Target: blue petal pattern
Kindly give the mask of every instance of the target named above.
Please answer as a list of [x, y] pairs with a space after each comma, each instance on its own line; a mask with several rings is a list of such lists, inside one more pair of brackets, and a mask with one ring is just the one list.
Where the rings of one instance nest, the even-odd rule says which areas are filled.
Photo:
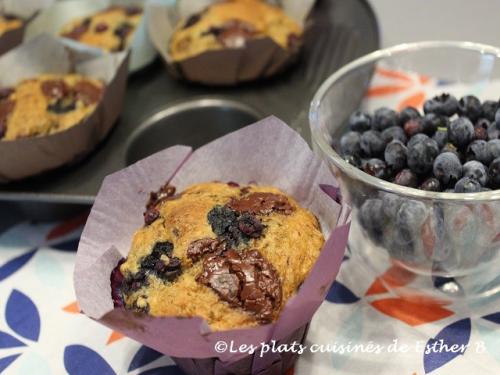
[[65, 348], [64, 355], [64, 363], [66, 371], [71, 375], [87, 375], [91, 374], [108, 375], [117, 375], [106, 361], [95, 351], [83, 345], [70, 345]]
[[484, 319], [493, 322], [493, 323], [500, 324], [500, 312], [495, 313], [491, 314], [481, 317]]
[[162, 356], [162, 354], [146, 346], [141, 346], [141, 347], [134, 356], [129, 366], [128, 370], [129, 372], [144, 366], [154, 361]]
[[[427, 343], [424, 353], [424, 369], [426, 374], [431, 372], [449, 362], [459, 355], [463, 355], [465, 352], [470, 339], [471, 331], [471, 320], [467, 318], [453, 323], [447, 326], [438, 333], [435, 338], [431, 338]], [[446, 350], [452, 348], [453, 345], [456, 345], [456, 351]]]
[[0, 373], [1, 373], [13, 362], [21, 355], [19, 354], [14, 354], [16, 355], [7, 356], [9, 357], [0, 358]]
[[11, 293], [7, 302], [5, 315], [7, 323], [11, 329], [19, 335], [27, 339], [34, 341], [38, 341], [40, 330], [40, 316], [37, 308], [30, 298], [16, 289], [14, 289]]
[[338, 281], [334, 281], [334, 282], [327, 295], [326, 298], [329, 302], [341, 304], [349, 304], [354, 303], [360, 300], [354, 293], [345, 286]]
[[0, 331], [0, 349], [12, 348], [17, 347], [25, 346], [25, 344], [16, 338], [5, 332]]
[[67, 251], [72, 252], [76, 252], [79, 242], [79, 238], [74, 238], [76, 239], [71, 239], [63, 242], [52, 244], [50, 244], [50, 247], [57, 250]]
[[33, 256], [36, 253], [37, 249], [34, 249], [11, 260], [1, 266], [0, 267], [0, 281], [1, 281], [12, 275], [14, 273], [27, 263]]
[[150, 369], [140, 373], [139, 375], [184, 375], [184, 372], [181, 371], [179, 367], [172, 365], [168, 366], [167, 366]]

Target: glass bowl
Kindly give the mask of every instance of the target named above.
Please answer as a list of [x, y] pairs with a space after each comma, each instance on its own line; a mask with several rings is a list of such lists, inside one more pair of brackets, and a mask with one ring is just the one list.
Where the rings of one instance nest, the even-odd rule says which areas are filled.
[[[321, 86], [312, 101], [309, 118], [314, 151], [322, 157], [340, 181], [343, 199], [352, 206], [352, 224], [349, 246], [353, 259], [368, 267], [372, 276], [378, 276], [387, 289], [404, 296], [429, 296], [455, 302], [466, 299], [489, 297], [500, 291], [500, 190], [465, 194], [430, 192], [401, 186], [370, 176], [343, 160], [338, 151], [340, 136], [346, 132], [349, 115], [359, 108], [372, 110], [383, 105], [399, 109], [407, 104], [421, 105], [424, 99], [436, 93], [449, 92], [458, 98], [467, 93], [473, 94], [482, 99], [497, 100], [500, 96], [500, 50], [496, 47], [467, 42], [434, 41], [400, 45], [371, 53], [348, 64], [329, 77]], [[395, 106], [394, 96], [401, 98]]]

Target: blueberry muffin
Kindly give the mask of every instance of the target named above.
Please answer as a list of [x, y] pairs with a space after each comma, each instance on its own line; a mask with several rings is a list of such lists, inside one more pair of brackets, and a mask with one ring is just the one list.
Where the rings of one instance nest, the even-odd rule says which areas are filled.
[[14, 87], [6, 87], [0, 88], [0, 140], [7, 141], [28, 137], [48, 135], [65, 130], [79, 123], [94, 111], [103, 94], [104, 85], [101, 81], [76, 74], [67, 74], [65, 75], [44, 75], [22, 81]]
[[135, 233], [128, 257], [120, 262], [111, 274], [112, 297], [116, 307], [145, 312], [153, 316], [203, 317], [214, 330], [249, 327], [272, 322], [278, 318], [280, 311], [301, 285], [319, 256], [324, 240], [318, 221], [314, 215], [302, 207], [292, 198], [274, 187], [213, 182], [193, 185], [180, 194], [175, 194], [175, 188], [167, 185], [152, 194], [145, 210], [145, 226]]
[[217, 50], [227, 48], [240, 48], [245, 46], [247, 40], [268, 37], [285, 49], [295, 49], [302, 34], [302, 28], [284, 13], [282, 9], [260, 0], [227, 0], [213, 4], [200, 13], [180, 21], [171, 39], [169, 49], [171, 57], [175, 61], [183, 60], [210, 50]]
[[130, 44], [135, 30], [141, 20], [143, 13], [143, 9], [138, 6], [113, 6], [92, 15], [75, 20], [64, 26], [61, 32], [62, 36], [72, 39], [91, 46], [114, 52], [125, 50]]
[[15, 16], [7, 14], [0, 14], [0, 36], [9, 31], [15, 29], [19, 28], [23, 26], [23, 21], [19, 18]]

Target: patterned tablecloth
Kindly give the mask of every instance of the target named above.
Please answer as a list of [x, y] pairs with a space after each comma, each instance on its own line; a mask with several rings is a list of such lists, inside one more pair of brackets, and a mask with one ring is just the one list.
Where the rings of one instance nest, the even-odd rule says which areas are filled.
[[[500, 374], [500, 298], [494, 298], [465, 306], [454, 306], [430, 299], [405, 299], [391, 293], [381, 283], [382, 279], [399, 286], [411, 282], [410, 278], [396, 269], [389, 269], [382, 275], [370, 276], [346, 254], [339, 276], [312, 322], [306, 343], [307, 347], [291, 373], [300, 374], [428, 374]], [[75, 300], [72, 281], [75, 252], [85, 216], [61, 223], [43, 224], [21, 223], [0, 234], [0, 374], [52, 374], [139, 374], [143, 375], [164, 374], [182, 374], [171, 359], [104, 327], [81, 314]], [[397, 96], [401, 106], [410, 104], [418, 106], [423, 100], [428, 82], [424, 77], [412, 77], [379, 69], [377, 73], [378, 81], [368, 93], [372, 96]]]

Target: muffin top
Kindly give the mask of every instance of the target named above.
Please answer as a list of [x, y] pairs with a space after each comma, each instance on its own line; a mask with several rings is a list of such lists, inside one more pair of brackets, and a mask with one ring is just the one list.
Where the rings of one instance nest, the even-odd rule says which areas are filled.
[[103, 94], [104, 84], [98, 80], [77, 74], [67, 74], [63, 75], [45, 74], [34, 78], [23, 80], [14, 87], [6, 87], [0, 88], [0, 141], [13, 140], [26, 137], [47, 135], [68, 129], [70, 127], [79, 123], [94, 111]]
[[82, 43], [109, 51], [115, 52], [125, 50], [130, 44], [135, 30], [141, 20], [143, 12], [142, 8], [138, 6], [112, 6], [90, 16], [79, 18], [70, 22], [63, 27], [60, 34], [65, 37], [76, 40]]
[[1, 35], [11, 30], [19, 28], [23, 25], [23, 21], [19, 18], [15, 16], [6, 14], [0, 14], [0, 35]]
[[199, 54], [209, 50], [216, 50], [226, 48], [240, 48], [245, 46], [246, 40], [258, 38], [269, 37], [283, 48], [287, 49], [296, 43], [302, 32], [301, 27], [284, 13], [282, 9], [260, 0], [228, 0], [215, 3], [201, 12], [179, 22], [170, 42], [170, 54], [173, 60], [182, 60]]
[[206, 320], [213, 330], [219, 330], [248, 327], [272, 322], [277, 319], [288, 299], [293, 296], [310, 271], [320, 253], [324, 240], [318, 221], [314, 215], [302, 207], [292, 198], [274, 187], [213, 182], [193, 185], [180, 194], [175, 195], [175, 188], [167, 186], [152, 194], [145, 213], [146, 225], [135, 233], [128, 257], [117, 266], [111, 275], [114, 306], [123, 306], [128, 309], [142, 311], [154, 316], [200, 317]]

